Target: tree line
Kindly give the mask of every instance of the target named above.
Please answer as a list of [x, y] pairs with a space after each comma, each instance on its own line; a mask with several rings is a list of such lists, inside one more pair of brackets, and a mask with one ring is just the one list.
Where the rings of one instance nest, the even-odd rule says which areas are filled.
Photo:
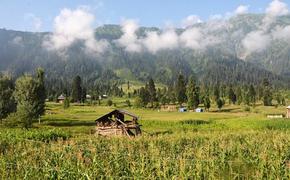
[[264, 79], [262, 83], [259, 85], [254, 86], [253, 84], [247, 85], [235, 85], [216, 84], [212, 86], [207, 86], [201, 83], [193, 76], [187, 78], [180, 74], [173, 85], [168, 87], [160, 88], [156, 88], [154, 81], [151, 77], [145, 86], [137, 90], [137, 97], [135, 103], [137, 107], [141, 107], [156, 108], [162, 105], [176, 104], [177, 105], [182, 106], [186, 105], [189, 109], [193, 110], [199, 107], [200, 104], [203, 104], [205, 109], [208, 110], [214, 105], [220, 110], [226, 103], [231, 104], [244, 104], [248, 106], [255, 106], [258, 101], [262, 101], [264, 106], [273, 106], [273, 100], [276, 100], [276, 105], [286, 105], [285, 96], [278, 90], [273, 88], [270, 83], [268, 79]]

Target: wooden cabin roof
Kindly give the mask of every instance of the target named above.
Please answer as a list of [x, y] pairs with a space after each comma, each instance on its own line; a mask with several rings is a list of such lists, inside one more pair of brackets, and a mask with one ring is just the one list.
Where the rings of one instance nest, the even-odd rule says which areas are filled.
[[118, 110], [114, 110], [101, 117], [95, 120], [97, 121], [107, 119], [110, 117], [114, 116], [112, 115], [120, 114], [127, 115], [132, 117], [136, 119], [137, 121], [138, 117], [136, 115], [125, 110], [120, 110], [116, 109]]

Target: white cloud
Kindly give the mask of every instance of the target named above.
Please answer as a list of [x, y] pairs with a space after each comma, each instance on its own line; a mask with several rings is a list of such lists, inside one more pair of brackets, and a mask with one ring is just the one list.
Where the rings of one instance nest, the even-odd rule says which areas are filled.
[[29, 22], [29, 24], [33, 27], [31, 28], [35, 31], [39, 31], [41, 28], [43, 23], [42, 22], [41, 18], [37, 17], [35, 14], [31, 13], [28, 13], [24, 15], [24, 16], [27, 22], [28, 20]]
[[263, 26], [262, 28], [266, 31], [267, 31], [272, 23], [274, 23], [277, 17], [289, 14], [288, 5], [285, 3], [279, 0], [273, 0], [268, 6], [266, 9], [265, 14], [266, 12], [265, 18], [263, 20]]
[[148, 32], [146, 36], [147, 37], [143, 39], [142, 42], [146, 49], [153, 53], [155, 53], [160, 50], [169, 49], [173, 49], [178, 47], [179, 39], [178, 35], [176, 33], [173, 29], [168, 29], [170, 30], [166, 30], [160, 34], [159, 34], [156, 32]]
[[54, 29], [53, 34], [49, 36], [47, 40], [44, 42], [44, 46], [51, 50], [65, 50], [69, 47], [74, 43], [78, 41], [83, 41], [87, 51], [98, 53], [103, 51], [107, 47], [108, 43], [105, 41], [98, 41], [95, 39], [94, 32], [93, 24], [95, 19], [93, 14], [90, 13], [88, 9], [84, 8], [78, 8], [75, 10], [65, 8], [61, 10], [60, 14], [54, 19]]
[[182, 27], [184, 28], [189, 27], [193, 25], [198, 23], [202, 23], [202, 21], [199, 16], [195, 15], [191, 15], [182, 20]]
[[243, 38], [242, 44], [245, 50], [245, 56], [255, 52], [260, 52], [264, 50], [268, 47], [272, 40], [277, 39], [282, 39], [288, 37], [288, 33], [290, 32], [290, 28], [288, 27], [283, 28], [279, 27], [273, 32], [270, 32], [271, 25], [275, 22], [277, 17], [289, 14], [289, 12], [287, 4], [279, 0], [273, 0], [268, 6], [265, 11], [265, 16], [258, 30], [248, 33], [244, 39]]
[[239, 5], [241, 6], [238, 6], [236, 10], [234, 12], [235, 15], [247, 14], [249, 11], [249, 6], [243, 5]]
[[222, 20], [223, 19], [223, 15], [219, 14], [213, 14], [215, 15], [211, 15], [209, 18], [209, 22], [210, 21]]
[[18, 45], [22, 45], [23, 42], [23, 38], [19, 36], [17, 36], [10, 42], [13, 44]]
[[288, 6], [287, 4], [279, 0], [273, 0], [269, 5], [266, 10], [266, 14], [271, 16], [274, 17], [286, 15], [289, 13]]
[[207, 27], [203, 29], [201, 28], [189, 28], [184, 30], [180, 35], [176, 33], [175, 28], [168, 28], [160, 32], [152, 31], [146, 32], [144, 37], [138, 37], [136, 33], [140, 27], [135, 20], [124, 20], [122, 23], [122, 30], [123, 34], [119, 39], [115, 41], [115, 43], [129, 52], [140, 52], [144, 50], [150, 52], [154, 54], [161, 50], [169, 50], [179, 48], [187, 48], [195, 50], [200, 50], [217, 43], [221, 41], [218, 38], [211, 35], [204, 35], [208, 33]]
[[124, 20], [121, 25], [122, 27], [123, 34], [120, 39], [119, 39], [115, 42], [121, 46], [124, 47], [126, 51], [133, 52], [140, 52], [142, 49], [142, 47], [140, 43], [136, 34], [136, 32], [139, 28], [139, 27], [138, 23], [134, 20]]
[[190, 28], [192, 29], [188, 29], [183, 32], [180, 37], [180, 40], [183, 46], [188, 48], [195, 49], [201, 49], [201, 42], [204, 37], [200, 29], [196, 28]]
[[248, 33], [244, 39], [243, 38], [242, 44], [245, 49], [245, 54], [249, 55], [250, 54], [254, 52], [260, 52], [266, 49], [270, 43], [271, 41], [271, 36], [260, 30], [256, 31], [255, 31]]
[[288, 41], [290, 40], [290, 25], [289, 25], [285, 27], [276, 27], [276, 29], [272, 32], [273, 38], [273, 39], [277, 40], [281, 40]]

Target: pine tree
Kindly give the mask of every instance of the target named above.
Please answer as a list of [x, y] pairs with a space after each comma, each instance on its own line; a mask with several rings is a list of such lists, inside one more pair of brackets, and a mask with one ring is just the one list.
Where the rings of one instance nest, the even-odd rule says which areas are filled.
[[72, 101], [75, 102], [81, 102], [82, 97], [82, 93], [81, 80], [80, 76], [76, 76], [73, 81], [72, 90]]
[[150, 78], [149, 81], [148, 85], [149, 99], [151, 105], [151, 109], [152, 108], [155, 101], [157, 100], [156, 95], [156, 91], [155, 84], [152, 78]]
[[189, 80], [187, 87], [187, 92], [186, 90], [187, 94], [188, 104], [189, 109], [196, 109], [198, 106], [200, 102], [199, 101], [199, 87], [197, 86], [193, 77], [192, 76]]
[[203, 100], [204, 104], [205, 110], [209, 111], [210, 107], [211, 107], [211, 103], [210, 99], [208, 95], [206, 95]]
[[248, 94], [250, 103], [252, 103], [253, 106], [255, 106], [256, 100], [256, 92], [254, 87], [251, 83]]
[[181, 105], [185, 102], [186, 102], [187, 97], [186, 96], [186, 83], [183, 75], [179, 75], [176, 86], [176, 98], [179, 104], [180, 105]]
[[233, 103], [234, 105], [236, 103], [237, 99], [236, 95], [232, 87], [231, 85], [228, 91], [229, 104]]
[[263, 90], [263, 102], [264, 106], [270, 106], [272, 105], [272, 101], [273, 97], [272, 96], [272, 92], [270, 84], [268, 80], [269, 79], [264, 79], [263, 84], [264, 89]]
[[39, 115], [44, 115], [45, 111], [45, 105], [46, 95], [46, 91], [44, 81], [44, 70], [42, 68], [38, 68], [37, 71], [37, 82], [38, 84], [37, 89], [38, 103], [38, 107], [37, 105], [38, 109], [37, 110]]
[[224, 102], [220, 97], [217, 101], [217, 106], [219, 110], [220, 112], [222, 107], [223, 107], [224, 103]]
[[142, 87], [139, 92], [140, 102], [140, 103], [142, 107], [146, 107], [147, 105], [150, 101], [149, 97], [149, 93], [147, 89], [147, 88]]
[[214, 101], [217, 102], [220, 98], [220, 94], [219, 87], [217, 84], [214, 88]]
[[81, 97], [81, 102], [84, 103], [86, 102], [86, 98], [87, 92], [86, 88], [82, 88]]
[[243, 102], [243, 98], [242, 91], [240, 86], [238, 86], [236, 90], [237, 104], [239, 105]]

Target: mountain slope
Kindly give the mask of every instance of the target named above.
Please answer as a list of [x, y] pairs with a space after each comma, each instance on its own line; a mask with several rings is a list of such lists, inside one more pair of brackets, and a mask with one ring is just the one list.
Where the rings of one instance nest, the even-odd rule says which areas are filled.
[[[290, 48], [289, 44], [281, 41], [276, 41], [269, 46], [266, 50], [248, 55], [244, 60], [240, 60], [242, 49], [241, 43], [245, 35], [250, 32], [257, 29], [263, 20], [263, 16], [257, 15], [244, 15], [232, 18], [224, 22], [219, 22], [219, 28], [211, 22], [194, 25], [197, 27], [202, 27], [208, 29], [208, 34], [219, 36], [221, 40], [219, 44], [212, 46], [200, 51], [182, 48], [158, 51], [155, 55], [149, 52], [131, 53], [116, 45], [115, 40], [119, 39], [122, 35], [121, 27], [117, 25], [107, 25], [97, 28], [95, 34], [97, 39], [105, 39], [109, 42], [110, 46], [107, 51], [100, 55], [96, 55], [85, 52], [81, 42], [77, 42], [64, 52], [49, 51], [43, 47], [43, 42], [49, 33], [37, 33], [13, 31], [4, 29], [0, 30], [0, 71], [7, 71], [11, 73], [16, 77], [26, 72], [31, 72], [36, 68], [40, 66], [46, 69], [47, 79], [54, 82], [63, 81], [61, 82], [70, 81], [77, 73], [83, 78], [85, 83], [92, 83], [101, 77], [102, 73], [108, 69], [111, 69], [118, 73], [127, 71], [125, 79], [132, 79], [140, 81], [144, 81], [151, 77], [164, 84], [171, 84], [180, 72], [188, 76], [194, 74], [202, 81], [211, 84], [219, 82], [236, 84], [241, 83], [253, 83], [257, 84], [261, 82], [263, 78], [268, 78], [278, 85], [283, 85], [288, 84], [290, 64]], [[139, 29], [137, 33], [139, 37], [143, 37], [147, 31], [161, 31], [156, 28], [146, 28], [144, 27]], [[276, 24], [285, 26], [290, 24], [290, 17], [282, 17], [277, 20]], [[177, 32], [182, 33], [184, 29], [178, 29]]]

